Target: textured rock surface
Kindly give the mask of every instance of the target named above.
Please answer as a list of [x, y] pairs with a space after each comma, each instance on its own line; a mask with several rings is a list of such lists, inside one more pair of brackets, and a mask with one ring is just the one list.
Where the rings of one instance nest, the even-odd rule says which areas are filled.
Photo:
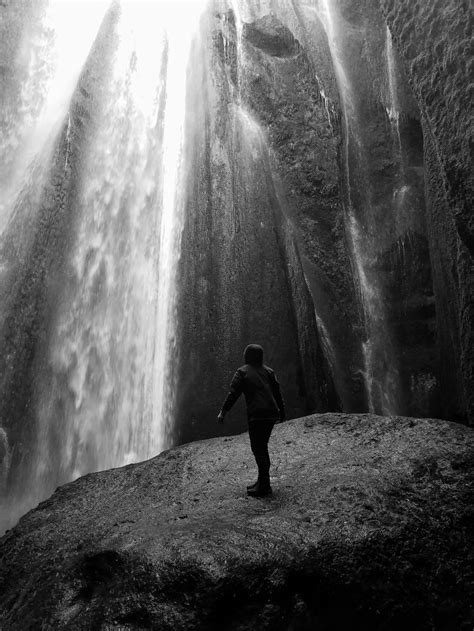
[[[337, 53], [345, 74], [346, 95], [338, 95], [334, 74], [335, 50], [331, 50], [323, 23], [325, 14], [313, 3], [285, 5], [278, 2], [262, 3], [244, 18], [240, 85], [243, 101], [264, 128], [287, 213], [295, 229], [306, 277], [313, 298], [325, 354], [331, 366], [339, 402], [344, 410], [374, 409], [393, 410], [416, 416], [438, 415], [438, 362], [435, 343], [435, 319], [430, 260], [425, 222], [423, 144], [419, 112], [398, 57], [388, 58], [386, 26], [377, 1], [332, 2], [333, 20], [338, 32]], [[346, 146], [341, 109], [343, 100], [350, 101], [350, 131]], [[371, 304], [361, 297], [364, 282], [370, 284]], [[351, 206], [359, 226], [355, 231], [347, 213]], [[377, 391], [368, 403], [367, 391], [374, 383]], [[369, 339], [371, 360], [363, 356]], [[347, 149], [349, 173], [344, 170]], [[363, 260], [364, 271], [360, 272], [358, 260]]]
[[[340, 179], [340, 148], [342, 144], [339, 103], [332, 91], [332, 81], [323, 82], [319, 75], [325, 77], [329, 60], [329, 51], [325, 33], [319, 21], [311, 16], [300, 16], [301, 22], [292, 27], [304, 40], [304, 46], [299, 44], [292, 32], [275, 17], [265, 16], [244, 26], [244, 64], [242, 92], [248, 106], [265, 128], [274, 160], [274, 169], [279, 175], [286, 213], [294, 225], [307, 281], [312, 294], [321, 330], [325, 333], [326, 353], [331, 362], [341, 407], [346, 410], [357, 411], [367, 409], [367, 404], [361, 374], [360, 332], [362, 323], [346, 240]], [[292, 54], [269, 54], [267, 42], [277, 32], [282, 40], [281, 49], [291, 50]], [[336, 98], [325, 101], [324, 90]], [[309, 42], [317, 42], [317, 47], [311, 47]], [[289, 14], [282, 17], [291, 23]], [[304, 23], [308, 32], [301, 32]]]
[[472, 42], [473, 15], [472, 7], [466, 0], [449, 0], [445, 3], [380, 0], [397, 48], [403, 60], [422, 115], [425, 140], [425, 159], [427, 170], [428, 223], [438, 326], [438, 346], [442, 361], [442, 386], [444, 394], [444, 414], [474, 420], [474, 258], [474, 215], [472, 211], [474, 200], [472, 173], [472, 99], [468, 86], [473, 67]]
[[245, 435], [189, 444], [137, 465], [90, 475], [62, 487], [0, 540], [0, 627], [11, 631], [42, 628], [69, 629], [301, 629], [471, 629], [474, 622], [474, 512], [474, 434], [469, 428], [441, 421], [326, 414], [299, 419], [276, 427], [271, 442], [274, 496], [259, 500], [246, 498], [244, 484], [253, 478], [254, 467]]
[[435, 318], [429, 254], [425, 220], [423, 144], [419, 113], [400, 61], [394, 51], [380, 8], [373, 0], [359, 0], [355, 2], [332, 2], [336, 37], [333, 54], [341, 66], [344, 78], [339, 80], [347, 115], [347, 150], [346, 154], [348, 193], [351, 219], [347, 220], [347, 229], [351, 236], [355, 276], [359, 279], [364, 307], [367, 357], [368, 387], [371, 392], [371, 409], [425, 416], [437, 415], [438, 369], [434, 338]]
[[[297, 417], [313, 411], [328, 410], [325, 386], [324, 361], [318, 339], [313, 303], [306, 284], [292, 228], [285, 215], [263, 128], [240, 101], [237, 71], [235, 28], [232, 16], [225, 14], [223, 19], [211, 19], [204, 24], [204, 32], [193, 53], [195, 62], [189, 84], [189, 110], [194, 113], [189, 119], [187, 136], [189, 141], [187, 198], [180, 269], [179, 338], [178, 400], [174, 435], [175, 443], [216, 435], [212, 419], [222, 404], [234, 371], [242, 362], [242, 351], [251, 340], [262, 344], [266, 352], [266, 362], [275, 369], [284, 386], [289, 418]], [[275, 28], [265, 45], [284, 51], [295, 41], [288, 35], [285, 41]], [[245, 417], [239, 401], [230, 417], [244, 429]]]

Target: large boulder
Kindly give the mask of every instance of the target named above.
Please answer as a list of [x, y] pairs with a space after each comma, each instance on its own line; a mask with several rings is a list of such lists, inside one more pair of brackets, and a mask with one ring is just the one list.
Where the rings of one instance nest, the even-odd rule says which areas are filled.
[[360, 415], [326, 414], [303, 418], [277, 426], [271, 440], [274, 495], [264, 499], [246, 498], [245, 483], [253, 478], [254, 466], [246, 434], [192, 443], [163, 453], [148, 461], [86, 476], [58, 489], [53, 496], [21, 519], [0, 541], [0, 628], [10, 631], [32, 629], [273, 629], [400, 629], [405, 625], [419, 629], [471, 629], [474, 622], [474, 432], [460, 425], [442, 421]]

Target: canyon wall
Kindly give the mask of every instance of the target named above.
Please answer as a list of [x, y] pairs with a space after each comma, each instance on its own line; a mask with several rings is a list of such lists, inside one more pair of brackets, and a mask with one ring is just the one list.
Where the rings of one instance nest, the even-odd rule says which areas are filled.
[[437, 414], [439, 393], [438, 364], [435, 349], [435, 315], [425, 217], [423, 139], [418, 108], [414, 100], [401, 63], [378, 6], [372, 1], [326, 3], [328, 28], [333, 34], [333, 57], [339, 77], [339, 88], [345, 104], [346, 128], [346, 187], [349, 191], [348, 222], [351, 230], [353, 258], [361, 290], [361, 299], [365, 313], [366, 340], [362, 340], [366, 361], [366, 374], [370, 405], [385, 413], [402, 412], [409, 414]]
[[377, 3], [285, 3], [274, 1], [238, 5], [236, 21], [241, 30], [240, 52], [233, 63], [238, 80], [241, 100], [263, 130], [271, 155], [285, 215], [294, 228], [306, 278], [313, 300], [319, 333], [331, 371], [339, 405], [346, 410], [374, 409], [380, 412], [437, 415], [439, 386], [435, 338], [435, 315], [425, 217], [423, 143], [419, 112]]
[[[265, 129], [246, 106], [241, 96], [241, 68], [233, 14], [226, 14], [205, 20], [202, 34], [193, 51], [193, 72], [188, 84], [187, 125], [188, 150], [186, 158], [187, 196], [180, 268], [181, 285], [179, 309], [177, 407], [174, 431], [175, 441], [180, 442], [215, 435], [215, 417], [222, 404], [234, 371], [243, 363], [243, 350], [250, 341], [262, 343], [266, 362], [275, 369], [283, 386], [288, 417], [327, 408], [331, 381], [319, 339], [312, 299], [307, 288], [296, 243], [295, 230], [285, 213], [285, 202], [278, 174], [273, 165]], [[245, 429], [244, 403], [242, 399], [227, 417], [224, 432], [233, 433]]]
[[[184, 350], [180, 379], [182, 395], [177, 432], [181, 439], [194, 436], [192, 427], [208, 425], [207, 410], [216, 408], [225, 393], [224, 366], [240, 360], [241, 347], [252, 331], [271, 331], [266, 322], [286, 321], [296, 334], [311, 310], [297, 314], [296, 322], [277, 312], [272, 291], [283, 297], [275, 268], [258, 289], [267, 307], [259, 312], [253, 298], [242, 302], [242, 295], [256, 296], [253, 286], [262, 269], [260, 258], [273, 247], [266, 236], [256, 250], [247, 234], [254, 240], [259, 217], [266, 219], [268, 207], [296, 243], [312, 301], [324, 361], [317, 359], [318, 371], [304, 369], [306, 401], [352, 411], [371, 409], [386, 413], [439, 415], [439, 362], [435, 343], [436, 324], [425, 216], [423, 140], [419, 111], [377, 3], [334, 3], [331, 17], [343, 36], [335, 49], [323, 4], [273, 2], [222, 4], [209, 28], [213, 36], [202, 36], [209, 49], [194, 55], [194, 72], [201, 67], [200, 85], [214, 86], [187, 108], [203, 121], [196, 128], [204, 130], [196, 145], [197, 184], [188, 207], [183, 243], [193, 234], [194, 244], [183, 249], [183, 341], [177, 346]], [[203, 383], [196, 365], [207, 365], [217, 380]], [[291, 363], [282, 368], [283, 382], [292, 398]], [[192, 399], [199, 386], [204, 392], [197, 410], [191, 413]], [[245, 266], [248, 251], [260, 254], [248, 273]], [[301, 357], [316, 357], [313, 346], [300, 345]], [[342, 64], [346, 86], [337, 83], [337, 63]], [[202, 340], [197, 353], [193, 355], [198, 329]], [[205, 304], [208, 315], [193, 316]], [[199, 436], [213, 433], [210, 427], [197, 431]], [[200, 243], [207, 238], [214, 241], [200, 250]], [[276, 337], [264, 336], [271, 349]], [[219, 316], [224, 324], [215, 327]], [[279, 339], [291, 340], [294, 334]]]
[[307, 282], [313, 298], [317, 320], [327, 359], [330, 364], [341, 409], [362, 410], [368, 408], [362, 373], [362, 356], [360, 342], [362, 315], [357, 300], [350, 255], [346, 236], [340, 170], [340, 149], [342, 142], [341, 112], [333, 74], [330, 67], [330, 53], [325, 33], [318, 19], [306, 19], [296, 12], [292, 21], [286, 13], [281, 16], [301, 38], [302, 44], [279, 19], [269, 14], [244, 25], [243, 97], [266, 131], [274, 160], [274, 168], [279, 175], [285, 202], [285, 212], [295, 229]]
[[474, 242], [474, 229], [472, 163], [472, 96], [469, 91], [468, 80], [473, 68], [472, 43], [473, 13], [469, 2], [462, 0], [450, 0], [446, 2], [414, 3], [407, 1], [379, 0], [404, 65], [421, 113], [424, 135], [427, 190], [427, 216], [437, 316], [437, 343], [441, 367], [440, 376], [443, 395], [441, 414], [448, 417], [474, 421], [474, 268], [473, 264]]

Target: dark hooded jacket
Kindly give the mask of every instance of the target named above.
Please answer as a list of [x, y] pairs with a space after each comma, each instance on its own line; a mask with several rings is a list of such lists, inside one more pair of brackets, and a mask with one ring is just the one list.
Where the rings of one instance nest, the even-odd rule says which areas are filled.
[[276, 420], [285, 418], [284, 402], [280, 390], [279, 383], [273, 370], [263, 364], [263, 350], [261, 346], [252, 343], [245, 349], [244, 356], [245, 364], [237, 370], [232, 380], [229, 393], [222, 407], [222, 412], [228, 412], [243, 392], [247, 407], [247, 415], [249, 421], [261, 419]]

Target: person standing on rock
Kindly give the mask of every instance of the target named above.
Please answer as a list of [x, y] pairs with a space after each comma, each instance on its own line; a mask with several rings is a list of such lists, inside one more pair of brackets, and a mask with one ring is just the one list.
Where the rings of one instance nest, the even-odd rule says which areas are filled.
[[231, 383], [229, 393], [217, 417], [218, 422], [222, 423], [226, 414], [232, 407], [243, 392], [246, 401], [250, 442], [251, 446], [258, 468], [258, 479], [254, 484], [247, 487], [247, 493], [251, 496], [259, 497], [267, 495], [272, 492], [269, 475], [270, 461], [268, 450], [268, 443], [274, 425], [278, 420], [285, 421], [285, 410], [279, 384], [274, 371], [269, 367], [263, 364], [263, 348], [256, 344], [250, 344], [245, 348], [244, 355], [245, 364], [236, 371]]

